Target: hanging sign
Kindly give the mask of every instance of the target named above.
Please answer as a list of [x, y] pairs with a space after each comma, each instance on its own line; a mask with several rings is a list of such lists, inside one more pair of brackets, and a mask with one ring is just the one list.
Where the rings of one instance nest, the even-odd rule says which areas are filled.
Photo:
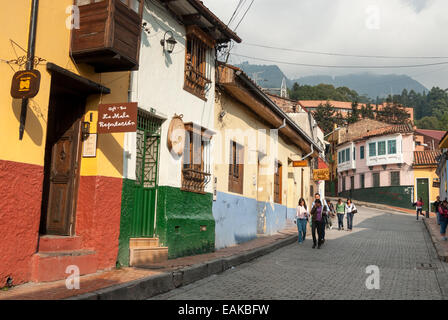
[[324, 169], [317, 169], [313, 170], [313, 180], [316, 181], [329, 181], [330, 179], [330, 172], [328, 168]]
[[33, 98], [38, 94], [40, 86], [41, 75], [38, 70], [25, 70], [23, 71], [19, 71], [15, 73], [12, 80], [11, 91], [11, 96], [16, 99], [20, 99]]
[[293, 167], [308, 167], [308, 161], [306, 160], [303, 160], [299, 161], [293, 161]]
[[117, 103], [115, 104], [100, 104], [98, 108], [98, 114], [97, 133], [102, 134], [106, 133], [127, 132], [136, 132], [137, 128], [137, 113], [138, 103]]
[[183, 154], [185, 143], [186, 135], [185, 130], [185, 126], [182, 120], [183, 115], [177, 115], [175, 114], [169, 126], [168, 131], [167, 144], [169, 150], [180, 156]]

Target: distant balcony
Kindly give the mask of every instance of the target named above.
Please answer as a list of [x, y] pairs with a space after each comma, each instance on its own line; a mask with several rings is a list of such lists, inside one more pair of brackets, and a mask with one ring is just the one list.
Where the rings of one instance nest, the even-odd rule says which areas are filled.
[[143, 4], [144, 0], [76, 0], [75, 3], [79, 6], [80, 14], [80, 28], [72, 30], [71, 49], [71, 54], [76, 63], [85, 63], [94, 66], [96, 72], [108, 72], [138, 70]]

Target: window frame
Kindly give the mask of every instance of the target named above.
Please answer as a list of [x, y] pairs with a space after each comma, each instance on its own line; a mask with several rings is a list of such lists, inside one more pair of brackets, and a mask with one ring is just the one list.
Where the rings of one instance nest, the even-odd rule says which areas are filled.
[[244, 186], [244, 146], [240, 144], [233, 140], [230, 140], [229, 165], [229, 172], [228, 191], [235, 193], [243, 194]]
[[[379, 187], [381, 186], [380, 179], [380, 174], [379, 172], [376, 172], [372, 173], [372, 185], [373, 183], [372, 187]], [[378, 177], [378, 183], [376, 183], [376, 177]]]
[[215, 41], [212, 39], [196, 25], [192, 25], [187, 27], [186, 41], [185, 46], [184, 82], [183, 89], [192, 94], [205, 101], [207, 101], [206, 94], [208, 90], [205, 88], [212, 83], [212, 59], [211, 51], [215, 46]]
[[[211, 173], [209, 160], [210, 156], [210, 144], [212, 136], [206, 133], [206, 129], [201, 126], [199, 132], [192, 123], [185, 123], [186, 136], [181, 168], [181, 190], [184, 191], [196, 193], [205, 194], [205, 186], [211, 181]], [[200, 151], [200, 164], [195, 163], [199, 158], [195, 151]], [[200, 150], [198, 147], [195, 139], [199, 139], [200, 135]], [[188, 157], [188, 163], [184, 160]]]
[[[392, 139], [387, 141], [387, 153], [392, 155], [396, 155], [397, 153], [397, 143], [396, 139]], [[394, 152], [390, 152], [392, 143], [395, 145], [393, 145], [394, 147]]]
[[[375, 142], [371, 142], [367, 145], [369, 145], [369, 157], [376, 157], [377, 155], [377, 143]], [[373, 147], [373, 151], [374, 151], [372, 154], [372, 145]]]
[[365, 146], [360, 146], [360, 160], [366, 159], [365, 158]]
[[281, 162], [277, 160], [275, 164], [276, 168], [274, 169], [276, 169], [274, 173], [274, 203], [281, 204], [282, 204], [282, 180], [283, 166]]
[[[390, 174], [390, 186], [400, 186], [401, 180], [401, 175], [400, 171], [391, 171]], [[395, 174], [395, 179], [394, 177]]]
[[[387, 155], [387, 145], [385, 140], [381, 140], [383, 141], [378, 141], [377, 144], [377, 156], [382, 156]], [[383, 146], [383, 149], [380, 147]], [[381, 151], [384, 151], [382, 154]]]

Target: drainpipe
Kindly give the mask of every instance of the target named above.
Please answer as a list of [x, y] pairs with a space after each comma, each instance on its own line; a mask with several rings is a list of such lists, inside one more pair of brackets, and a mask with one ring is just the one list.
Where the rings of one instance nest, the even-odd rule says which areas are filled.
[[[39, 0], [32, 0], [29, 31], [27, 56], [26, 70], [33, 70], [34, 66], [35, 51], [36, 41], [36, 36], [37, 22], [38, 12]], [[19, 140], [22, 140], [24, 132], [27, 112], [28, 99], [22, 99], [21, 112], [20, 117]]]

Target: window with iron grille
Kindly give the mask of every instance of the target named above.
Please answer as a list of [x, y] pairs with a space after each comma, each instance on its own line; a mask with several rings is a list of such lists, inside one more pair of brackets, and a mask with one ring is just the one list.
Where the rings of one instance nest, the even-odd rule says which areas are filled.
[[360, 188], [363, 189], [365, 188], [365, 174], [360, 174]]
[[243, 146], [239, 145], [234, 141], [230, 141], [230, 151], [229, 174], [229, 184], [228, 188], [230, 192], [238, 193], [243, 195], [244, 171], [244, 150]]
[[400, 172], [398, 171], [396, 172], [391, 172], [391, 186], [399, 186], [400, 184]]
[[210, 142], [211, 136], [206, 134], [204, 128], [197, 129], [192, 123], [185, 123], [186, 137], [183, 157], [182, 180], [181, 190], [199, 193], [205, 193], [205, 186], [209, 183], [211, 178], [210, 169]]
[[197, 26], [189, 26], [187, 31], [185, 65], [185, 76], [184, 89], [204, 100], [206, 100], [205, 96], [211, 82], [211, 50], [214, 46], [213, 40], [210, 40], [206, 34]]

